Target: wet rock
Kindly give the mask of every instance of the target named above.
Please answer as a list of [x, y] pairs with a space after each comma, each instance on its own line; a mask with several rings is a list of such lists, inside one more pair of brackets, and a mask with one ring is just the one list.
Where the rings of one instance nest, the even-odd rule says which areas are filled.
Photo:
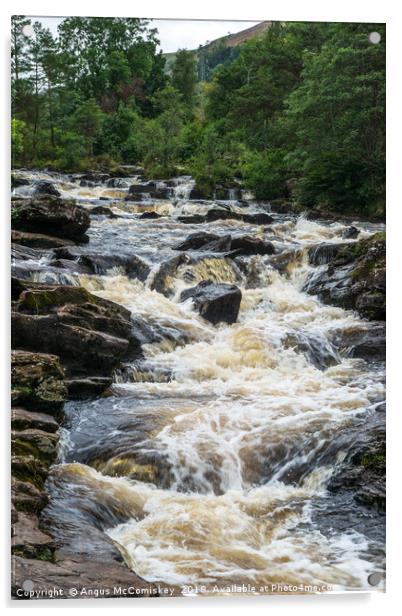
[[360, 435], [351, 436], [349, 450], [342, 464], [335, 468], [335, 472], [328, 484], [328, 489], [333, 492], [346, 491], [352, 491], [356, 501], [384, 512], [386, 503], [385, 483], [386, 463], [385, 434], [384, 415], [379, 413], [368, 419], [372, 426], [365, 427], [365, 431], [360, 431]]
[[52, 413], [60, 411], [67, 397], [67, 391], [63, 381], [64, 373], [56, 356], [37, 352], [30, 352], [23, 350], [12, 350], [11, 355], [11, 397], [13, 405], [23, 405], [29, 409]]
[[38, 460], [42, 460], [49, 465], [54, 462], [57, 456], [57, 452], [56, 450], [58, 439], [57, 435], [35, 428], [28, 428], [24, 430], [13, 431], [11, 437], [11, 448], [12, 454], [17, 456], [32, 455]]
[[170, 189], [166, 186], [154, 181], [151, 181], [144, 184], [136, 184], [130, 186], [127, 199], [138, 200], [153, 198], [158, 199], [165, 199], [169, 198], [170, 193]]
[[219, 208], [213, 208], [208, 210], [205, 217], [207, 222], [213, 222], [219, 220], [229, 220], [227, 219], [241, 220], [243, 219], [242, 215], [229, 209]]
[[31, 483], [40, 490], [43, 490], [44, 483], [48, 474], [48, 466], [43, 461], [39, 461], [34, 455], [16, 456], [11, 456], [11, 470], [13, 476], [21, 481]]
[[87, 241], [85, 234], [90, 225], [90, 218], [88, 213], [83, 207], [76, 205], [74, 201], [63, 200], [55, 196], [50, 195], [31, 199], [12, 199], [12, 225], [14, 229], [31, 233], [37, 233], [80, 241]]
[[232, 238], [231, 235], [220, 236], [205, 232], [198, 232], [189, 235], [185, 240], [172, 247], [175, 250], [201, 250], [207, 252], [224, 252], [235, 251], [234, 254], [237, 255], [241, 254], [248, 255], [255, 254], [270, 255], [275, 253], [275, 249], [272, 243], [261, 239], [245, 235]]
[[356, 239], [358, 236], [360, 232], [360, 230], [354, 226], [353, 225], [344, 230], [342, 236], [345, 239]]
[[371, 361], [384, 361], [386, 354], [386, 331], [385, 324], [384, 323], [374, 324], [368, 327], [358, 327], [347, 330], [342, 330], [336, 333], [333, 340], [334, 343], [343, 354], [350, 357], [360, 358]]
[[115, 218], [119, 217], [108, 207], [99, 205], [97, 206], [92, 207], [89, 213], [93, 215], [102, 215], [106, 216], [110, 218]]
[[57, 421], [49, 414], [29, 411], [21, 407], [16, 407], [11, 409], [11, 427], [15, 430], [38, 429], [49, 433], [53, 433], [57, 432], [59, 425]]
[[344, 249], [349, 245], [346, 243], [321, 243], [314, 246], [311, 246], [308, 251], [309, 263], [313, 265], [321, 265], [330, 263], [339, 253], [339, 252]]
[[[46, 598], [60, 599], [116, 597], [121, 597], [118, 588], [131, 589], [129, 597], [155, 597], [159, 595], [158, 589], [152, 582], [147, 582], [133, 573], [125, 564], [112, 559], [97, 559], [71, 555], [70, 558], [60, 558], [55, 562], [48, 562], [44, 560], [32, 560], [24, 557], [14, 556], [11, 564], [13, 573], [12, 588], [12, 595], [18, 599], [29, 599], [44, 598], [39, 593], [46, 593]], [[34, 588], [39, 594], [30, 596], [28, 592], [24, 594], [23, 585], [26, 580], [33, 580]], [[92, 595], [82, 589], [96, 589], [97, 593]], [[68, 593], [72, 587], [77, 590], [77, 595]], [[54, 588], [58, 589], [56, 594]]]
[[285, 250], [277, 254], [272, 256], [269, 260], [269, 264], [278, 271], [282, 273], [286, 272], [288, 268], [292, 263], [301, 261], [303, 257], [303, 250], [298, 248], [293, 248], [295, 249]]
[[230, 235], [224, 235], [226, 236], [221, 236], [203, 245], [201, 249], [206, 252], [217, 253], [228, 253], [231, 249], [231, 243], [232, 239]]
[[69, 397], [75, 399], [88, 399], [96, 397], [110, 387], [114, 379], [111, 377], [93, 377], [70, 379], [66, 379], [65, 383], [67, 388]]
[[144, 211], [146, 212], [142, 212], [139, 216], [139, 218], [144, 219], [157, 219], [162, 217], [162, 215], [154, 211]]
[[11, 483], [11, 499], [16, 511], [21, 511], [33, 514], [39, 514], [48, 503], [48, 498], [45, 492], [42, 491], [35, 487], [31, 482], [21, 481], [13, 477]]
[[107, 180], [106, 185], [107, 187], [112, 188], [126, 189], [128, 186], [127, 182], [124, 179], [116, 177], [114, 177]]
[[361, 240], [348, 245], [339, 251], [337, 255], [324, 270], [313, 274], [304, 286], [304, 290], [311, 294], [317, 295], [321, 301], [348, 309], [357, 310], [361, 316], [370, 320], [385, 320], [385, 237], [381, 232], [368, 239]]
[[242, 216], [242, 220], [247, 223], [259, 225], [266, 225], [270, 224], [274, 222], [274, 218], [268, 214], [263, 212], [258, 212], [260, 213], [244, 214]]
[[171, 284], [171, 280], [174, 276], [179, 266], [189, 261], [185, 253], [182, 253], [161, 264], [158, 271], [155, 274], [150, 286], [152, 290], [154, 290], [168, 297], [172, 294]]
[[178, 250], [182, 251], [189, 250], [196, 250], [202, 247], [211, 242], [218, 240], [219, 236], [215, 234], [209, 233], [203, 231], [201, 232], [197, 232], [189, 235], [184, 241], [180, 242], [172, 247], [173, 250]]
[[125, 355], [141, 353], [141, 348], [133, 330], [130, 312], [122, 306], [93, 295], [81, 287], [57, 285], [46, 285], [38, 283], [14, 281], [14, 297], [19, 296], [14, 305], [14, 311], [12, 315], [12, 343], [14, 348], [33, 349], [46, 353], [52, 353], [59, 356], [69, 375], [86, 375], [107, 376]]
[[286, 334], [286, 335], [282, 342], [285, 349], [292, 348], [299, 352], [303, 353], [312, 364], [317, 368], [321, 370], [337, 364], [339, 360], [336, 350], [328, 341], [326, 337], [314, 336], [313, 334], [300, 331], [296, 331]]
[[181, 293], [180, 301], [184, 301], [191, 298], [195, 307], [202, 317], [214, 324], [221, 322], [234, 323], [237, 319], [239, 311], [241, 299], [241, 292], [239, 288], [234, 285], [223, 283], [215, 283], [209, 280], [200, 283], [196, 286], [185, 290]]
[[179, 216], [177, 218], [178, 221], [183, 223], [186, 224], [201, 224], [205, 222], [206, 220], [205, 216], [197, 214], [193, 215]]
[[73, 241], [63, 238], [63, 239], [39, 233], [32, 233], [14, 230], [11, 231], [11, 242], [28, 247], [40, 249], [49, 249], [63, 247], [69, 245], [73, 245]]
[[255, 237], [244, 235], [246, 236], [241, 236], [232, 238], [230, 246], [232, 250], [237, 250], [239, 254], [250, 255], [254, 254], [267, 255], [271, 255], [276, 253], [275, 249], [272, 243]]
[[138, 256], [134, 255], [119, 255], [105, 254], [103, 255], [94, 253], [92, 254], [83, 254], [78, 257], [78, 263], [87, 267], [95, 274], [99, 275], [103, 275], [113, 268], [118, 267], [123, 269], [125, 274], [130, 278], [135, 278], [141, 281], [145, 281], [150, 273], [150, 266]]
[[13, 535], [11, 539], [11, 544], [12, 554], [29, 558], [48, 561], [53, 559], [53, 554], [55, 547], [55, 543], [53, 538], [43, 532], [39, 527], [38, 518], [23, 512], [19, 512], [18, 516], [18, 520], [13, 526]]
[[34, 183], [34, 195], [36, 196], [49, 195], [57, 197], [60, 197], [60, 193], [50, 181], [39, 181]]
[[48, 270], [55, 268], [59, 268], [64, 270], [68, 270], [71, 274], [76, 275], [81, 275], [86, 274], [84, 275], [92, 274], [93, 272], [90, 267], [84, 265], [75, 261], [68, 259], [56, 259], [51, 261], [51, 268], [48, 268]]
[[12, 173], [11, 176], [11, 187], [12, 189], [16, 188], [20, 186], [27, 186], [31, 183], [30, 182], [29, 180], [21, 176], [16, 173]]

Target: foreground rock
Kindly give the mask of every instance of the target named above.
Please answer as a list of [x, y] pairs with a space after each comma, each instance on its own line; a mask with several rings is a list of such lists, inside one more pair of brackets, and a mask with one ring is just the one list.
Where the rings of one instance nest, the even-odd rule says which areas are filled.
[[385, 417], [383, 405], [380, 405], [373, 415], [365, 421], [366, 425], [364, 433], [361, 431], [359, 435], [351, 435], [348, 451], [344, 462], [336, 468], [336, 471], [329, 481], [328, 489], [333, 492], [351, 492], [355, 500], [369, 507], [375, 508], [381, 511], [385, 511], [386, 503], [386, 487], [385, 482], [386, 464]]
[[368, 361], [385, 361], [386, 355], [386, 330], [385, 323], [381, 322], [377, 324], [371, 324], [367, 327], [358, 327], [348, 330], [341, 330], [333, 335], [333, 343], [340, 351], [345, 356], [364, 359]]
[[385, 288], [386, 284], [385, 267], [385, 239], [384, 234], [378, 233], [370, 238], [353, 243], [341, 248], [329, 262], [325, 270], [313, 274], [306, 284], [304, 290], [311, 294], [317, 295], [321, 301], [348, 309], [355, 309], [362, 317], [372, 320], [385, 320]]
[[61, 410], [67, 397], [67, 390], [64, 383], [64, 373], [56, 356], [47, 354], [22, 350], [12, 350], [11, 355], [11, 399], [13, 405], [23, 405], [36, 411], [41, 411], [49, 413], [56, 413]]
[[123, 307], [110, 301], [97, 297], [80, 287], [34, 283], [29, 281], [13, 280], [12, 346], [17, 349], [32, 350], [58, 355], [69, 377], [110, 376], [113, 369], [118, 366], [123, 357], [134, 356], [140, 354], [141, 346], [135, 334], [131, 320], [131, 313]]
[[[15, 555], [12, 560], [13, 581], [12, 586], [12, 594], [14, 598], [22, 600], [49, 599], [74, 599], [118, 597], [135, 598], [165, 596], [161, 586], [144, 580], [135, 574], [122, 562], [88, 559], [73, 555], [69, 558], [61, 559], [54, 562], [47, 562], [43, 560], [32, 560]], [[35, 590], [30, 593], [24, 590], [23, 585], [26, 580], [33, 580]]]
[[70, 239], [76, 241], [84, 242], [88, 240], [85, 234], [90, 225], [90, 218], [87, 211], [83, 208], [77, 205], [72, 201], [64, 200], [53, 195], [49, 195], [31, 199], [12, 199], [12, 227], [17, 230], [32, 233]]
[[240, 290], [237, 286], [224, 283], [215, 283], [209, 280], [200, 283], [196, 286], [185, 290], [181, 293], [180, 301], [184, 301], [191, 298], [195, 307], [202, 317], [214, 324], [225, 322], [230, 324], [236, 322], [238, 315], [242, 296]]

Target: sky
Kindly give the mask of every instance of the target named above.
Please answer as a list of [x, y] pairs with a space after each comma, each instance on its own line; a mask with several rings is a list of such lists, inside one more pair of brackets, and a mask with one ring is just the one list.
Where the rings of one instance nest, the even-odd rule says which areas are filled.
[[[257, 24], [259, 22], [243, 21], [194, 20], [160, 20], [154, 19], [150, 24], [158, 29], [161, 49], [166, 53], [176, 51], [180, 48], [195, 49], [207, 42], [228, 34], [229, 33], [235, 33]], [[31, 19], [40, 21], [44, 26], [49, 28], [53, 34], [57, 34], [57, 27], [62, 20], [61, 17], [37, 17], [32, 16]]]

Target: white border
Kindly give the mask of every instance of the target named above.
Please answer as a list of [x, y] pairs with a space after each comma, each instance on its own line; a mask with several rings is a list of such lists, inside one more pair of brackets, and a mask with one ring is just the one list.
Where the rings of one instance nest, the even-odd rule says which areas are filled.
[[[401, 11], [396, 0], [337, 0], [333, 2], [306, 0], [281, 0], [277, 2], [252, 0], [237, 5], [233, 0], [205, 0], [201, 3], [190, 3], [177, 0], [148, 0], [144, 3], [115, 0], [112, 4], [85, 0], [70, 0], [65, 6], [51, 1], [3, 0], [0, 23], [2, 60], [0, 66], [2, 72], [1, 107], [1, 143], [2, 201], [0, 208], [2, 215], [0, 272], [2, 288], [2, 341], [3, 345], [1, 379], [3, 403], [1, 407], [3, 448], [2, 505], [1, 514], [3, 534], [0, 582], [3, 606], [19, 613], [27, 610], [68, 609], [77, 614], [99, 609], [132, 611], [149, 614], [163, 612], [167, 614], [190, 609], [199, 612], [206, 609], [227, 610], [234, 614], [242, 612], [246, 609], [265, 614], [273, 610], [284, 615], [307, 614], [358, 614], [379, 616], [381, 611], [393, 612], [393, 608], [399, 603], [399, 576], [401, 551], [401, 510], [398, 506], [401, 482], [399, 477], [401, 440], [400, 430], [402, 410], [398, 404], [402, 348], [400, 332], [401, 314], [402, 258], [399, 246], [401, 242], [402, 184], [400, 159], [402, 142], [402, 89], [401, 85], [402, 27]], [[9, 424], [8, 410], [9, 274], [8, 202], [9, 198], [9, 33], [11, 14], [28, 14], [42, 16], [54, 16], [58, 13], [66, 14], [68, 8], [68, 15], [133, 16], [160, 18], [187, 18], [244, 20], [335, 21], [387, 22], [387, 183], [388, 315], [388, 422], [387, 441], [388, 445], [387, 582], [387, 593], [284, 597], [169, 599], [92, 600], [20, 602], [9, 600], [9, 525], [8, 480]]]

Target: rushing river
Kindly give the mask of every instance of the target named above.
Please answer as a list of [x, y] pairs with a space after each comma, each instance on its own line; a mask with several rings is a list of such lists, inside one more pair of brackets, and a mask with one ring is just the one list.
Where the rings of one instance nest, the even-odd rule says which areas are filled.
[[[383, 516], [357, 503], [349, 492], [328, 492], [327, 484], [347, 456], [351, 446], [375, 420], [375, 407], [384, 398], [383, 366], [344, 356], [333, 343], [337, 335], [372, 327], [352, 312], [326, 305], [302, 290], [307, 279], [320, 267], [308, 264], [309, 246], [342, 241], [347, 223], [315, 222], [291, 215], [274, 214], [274, 224], [265, 227], [232, 220], [203, 224], [183, 224], [177, 217], [204, 213], [213, 203], [187, 200], [193, 182], [187, 177], [176, 180], [169, 199], [138, 202], [124, 201], [129, 185], [138, 182], [137, 176], [124, 180], [119, 188], [80, 186], [78, 178], [27, 171], [30, 184], [15, 189], [17, 195], [30, 196], [33, 181], [50, 179], [62, 194], [89, 208], [100, 204], [110, 206], [118, 217], [91, 216], [90, 243], [77, 249], [84, 253], [137, 255], [151, 267], [146, 281], [127, 277], [118, 266], [101, 275], [75, 275], [52, 271], [45, 255], [32, 269], [33, 279], [83, 285], [93, 293], [128, 307], [135, 318], [141, 317], [155, 334], [155, 341], [143, 345], [144, 357], [123, 366], [117, 373], [110, 394], [94, 400], [68, 402], [58, 464], [53, 469], [48, 485], [51, 501], [49, 512], [60, 541], [73, 546], [97, 542], [86, 529], [90, 523], [114, 540], [129, 567], [145, 579], [176, 585], [199, 584], [226, 586], [244, 583], [271, 592], [276, 584], [298, 585], [303, 593], [315, 585], [321, 590], [369, 590], [368, 575], [383, 568]], [[151, 288], [161, 264], [179, 254], [170, 247], [200, 229], [219, 234], [252, 235], [272, 241], [278, 253], [292, 252], [286, 268], [275, 267], [275, 256], [230, 257], [201, 254], [180, 265], [167, 281], [168, 292], [164, 295]], [[180, 292], [206, 279], [237, 284], [243, 295], [237, 323], [214, 326], [201, 318], [188, 301], [179, 303]], [[367, 237], [380, 227], [356, 222], [361, 237]], [[142, 211], [155, 211], [163, 216], [156, 219], [139, 218]], [[239, 211], [247, 205], [229, 200], [224, 205]], [[247, 208], [257, 211], [266, 206], [250, 203]]]

